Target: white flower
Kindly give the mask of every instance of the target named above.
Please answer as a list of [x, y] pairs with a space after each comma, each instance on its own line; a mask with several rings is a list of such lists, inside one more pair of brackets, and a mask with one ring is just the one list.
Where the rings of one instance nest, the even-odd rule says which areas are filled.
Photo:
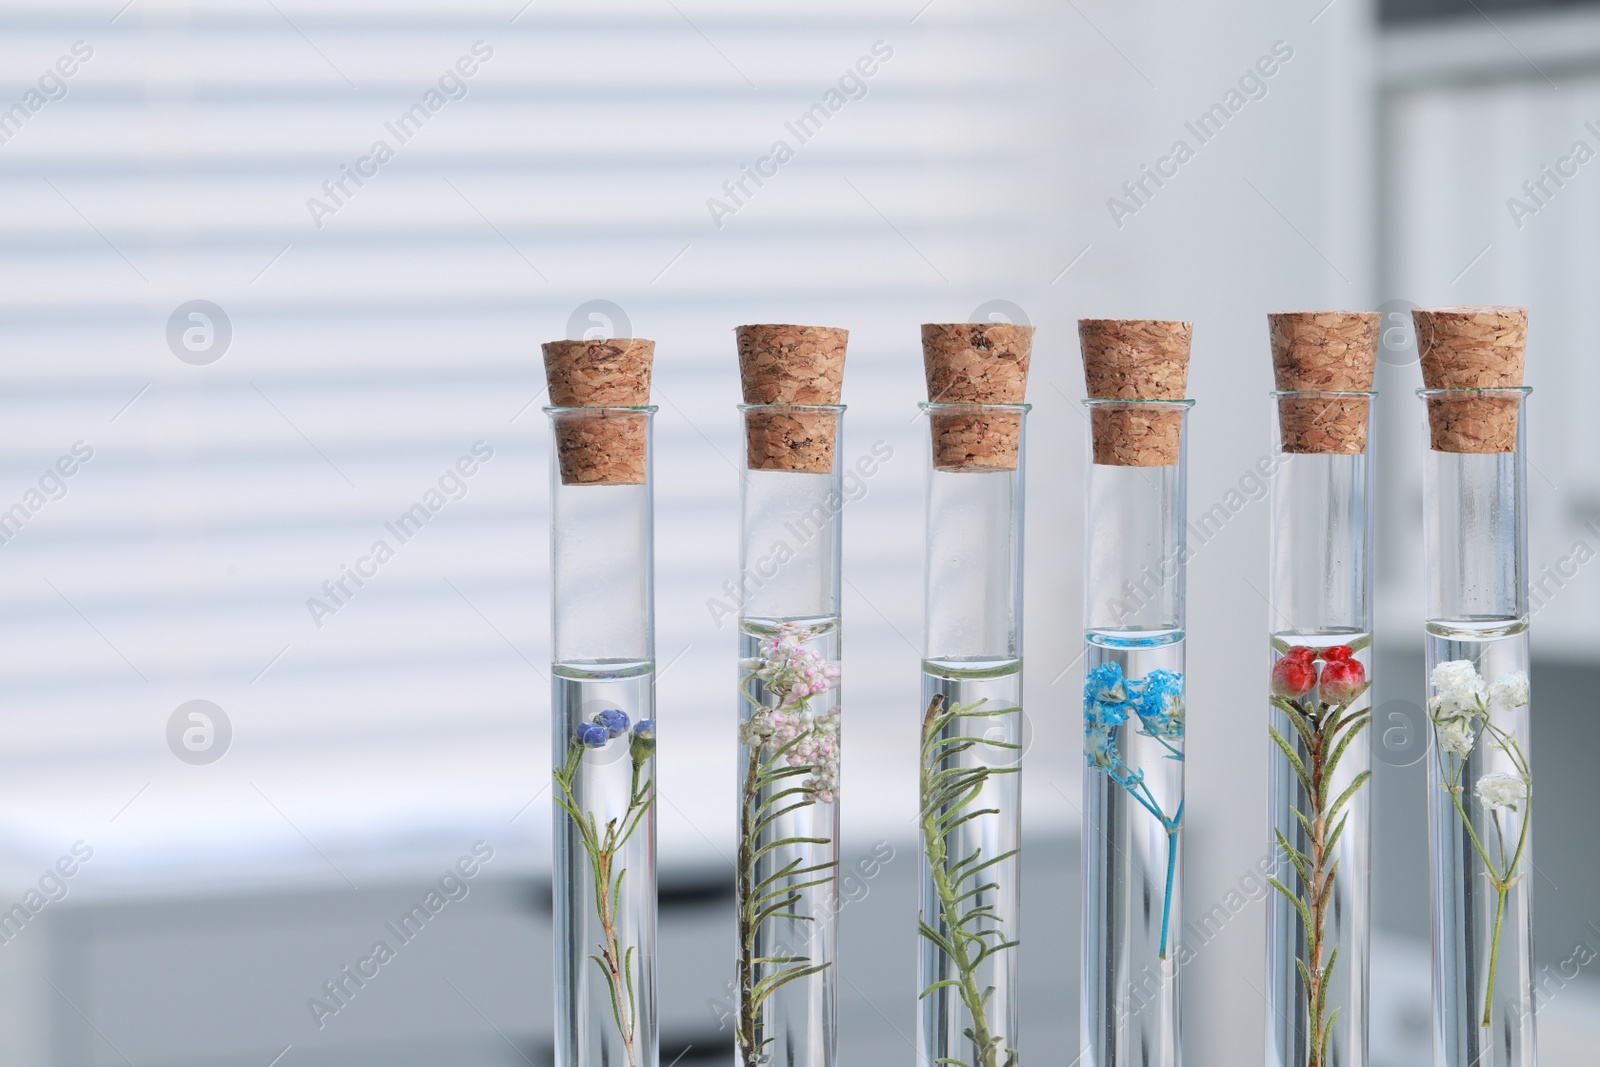
[[1455, 718], [1436, 722], [1436, 734], [1438, 743], [1445, 752], [1465, 758], [1470, 753], [1474, 745], [1476, 735], [1470, 720], [1465, 718]]
[[1521, 670], [1500, 676], [1489, 687], [1488, 693], [1490, 701], [1503, 707], [1511, 709], [1527, 706], [1530, 700], [1529, 676]]
[[740, 727], [740, 742], [750, 748], [761, 748], [777, 733], [777, 726], [773, 721], [773, 715], [770, 709], [754, 712]]
[[1526, 799], [1528, 792], [1527, 784], [1522, 777], [1506, 772], [1491, 772], [1481, 777], [1476, 784], [1475, 791], [1479, 799], [1493, 811], [1508, 807], [1515, 809], [1517, 803]]
[[1465, 715], [1477, 715], [1483, 713], [1487, 692], [1484, 682], [1470, 660], [1455, 660], [1439, 663], [1431, 673], [1431, 683], [1436, 691], [1438, 713], [1447, 719]]

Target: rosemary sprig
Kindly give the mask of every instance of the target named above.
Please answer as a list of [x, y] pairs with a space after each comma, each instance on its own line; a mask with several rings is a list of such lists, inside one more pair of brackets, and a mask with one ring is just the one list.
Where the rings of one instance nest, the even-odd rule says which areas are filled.
[[920, 783], [920, 819], [926, 860], [939, 902], [937, 926], [919, 915], [919, 931], [953, 963], [957, 977], [934, 982], [920, 993], [919, 1000], [944, 987], [955, 987], [972, 1023], [962, 1031], [976, 1049], [976, 1064], [945, 1056], [937, 1062], [955, 1067], [1014, 1067], [1017, 1055], [991, 1027], [987, 1008], [995, 987], [978, 988], [978, 970], [986, 960], [1019, 945], [1019, 940], [1006, 940], [995, 904], [982, 902], [984, 894], [999, 890], [999, 883], [980, 878], [981, 873], [1018, 854], [1014, 849], [986, 859], [979, 848], [952, 863], [948, 851], [949, 835], [964, 823], [988, 815], [1000, 815], [999, 808], [973, 808], [992, 775], [1016, 773], [1019, 767], [962, 766], [952, 758], [976, 746], [1017, 751], [1019, 744], [980, 737], [961, 736], [959, 720], [1020, 714], [1018, 707], [979, 711], [984, 701], [943, 710], [944, 695], [932, 697], [922, 723]]
[[629, 752], [633, 763], [628, 807], [621, 817], [608, 820], [602, 829], [593, 812], [584, 809], [578, 796], [577, 779], [586, 747], [580, 741], [571, 741], [566, 759], [554, 773], [558, 789], [555, 799], [577, 828], [590, 864], [601, 934], [599, 953], [589, 957], [600, 969], [607, 983], [613, 1017], [627, 1054], [629, 1067], [637, 1067], [638, 1059], [635, 1041], [638, 1014], [634, 972], [637, 945], [624, 948], [617, 928], [617, 913], [627, 870], [616, 862], [620, 852], [645, 818], [654, 800], [653, 779], [640, 780], [644, 759], [649, 757], [642, 751]]
[[1338, 869], [1335, 848], [1346, 827], [1349, 812], [1340, 812], [1372, 776], [1370, 770], [1362, 770], [1330, 804], [1328, 796], [1337, 767], [1351, 743], [1370, 724], [1370, 709], [1348, 713], [1370, 688], [1370, 681], [1339, 703], [1324, 703], [1312, 696], [1301, 702], [1282, 696], [1272, 696], [1271, 704], [1285, 713], [1308, 757], [1302, 760], [1295, 747], [1275, 726], [1269, 726], [1270, 735], [1293, 769], [1303, 791], [1308, 812], [1295, 808], [1294, 815], [1304, 831], [1309, 852], [1299, 850], [1281, 830], [1275, 830], [1277, 843], [1298, 875], [1298, 893], [1274, 877], [1267, 881], [1295, 907], [1304, 929], [1305, 952], [1295, 960], [1306, 995], [1310, 1037], [1307, 1067], [1326, 1067], [1332, 1030], [1341, 1009], [1326, 1013], [1326, 997], [1338, 956], [1337, 947], [1326, 953], [1326, 924]]

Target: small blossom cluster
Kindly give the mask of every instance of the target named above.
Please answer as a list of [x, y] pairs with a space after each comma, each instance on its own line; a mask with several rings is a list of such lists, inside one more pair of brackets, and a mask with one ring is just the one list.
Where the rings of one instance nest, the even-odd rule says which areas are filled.
[[840, 711], [837, 707], [819, 716], [809, 706], [810, 699], [834, 688], [839, 676], [838, 666], [825, 660], [817, 651], [802, 648], [803, 635], [797, 628], [786, 627], [760, 646], [761, 656], [740, 662], [748, 677], [761, 682], [767, 692], [778, 698], [777, 706], [756, 706], [740, 728], [740, 743], [758, 751], [769, 747], [781, 750], [789, 767], [808, 767], [811, 773], [800, 785], [819, 801], [830, 804], [838, 793], [840, 771]]
[[[1435, 693], [1428, 703], [1439, 748], [1452, 756], [1464, 759], [1470, 754], [1493, 706], [1510, 710], [1527, 706], [1530, 700], [1529, 680], [1525, 671], [1506, 673], [1487, 685], [1470, 659], [1439, 662], [1429, 678]], [[1528, 782], [1523, 776], [1506, 772], [1492, 772], [1480, 777], [1474, 789], [1479, 799], [1492, 810], [1513, 809], [1528, 796]]]
[[1125, 767], [1115, 747], [1115, 731], [1132, 716], [1137, 716], [1146, 734], [1157, 737], [1182, 737], [1184, 733], [1183, 675], [1158, 668], [1143, 679], [1125, 679], [1121, 665], [1106, 661], [1087, 673], [1084, 690], [1085, 754], [1091, 766], [1110, 771]]
[[636, 763], [641, 763], [655, 750], [656, 724], [654, 719], [642, 719], [630, 725], [630, 716], [618, 709], [607, 709], [596, 713], [590, 721], [579, 723], [574, 732], [575, 741], [586, 748], [597, 749], [603, 748], [613, 739], [631, 733], [629, 744], [631, 753]]
[[741, 660], [741, 668], [761, 682], [768, 692], [778, 696], [780, 707], [795, 705], [832, 688], [839, 676], [838, 665], [827, 662], [818, 652], [804, 648], [802, 630], [786, 625], [773, 637], [762, 642], [759, 657]]
[[[1335, 706], [1347, 703], [1360, 694], [1366, 686], [1365, 668], [1354, 656], [1353, 648], [1345, 645], [1334, 646], [1318, 651], [1306, 646], [1292, 646], [1274, 666], [1272, 672], [1272, 688], [1275, 695], [1297, 701], [1319, 686], [1322, 702]], [[1320, 677], [1315, 666], [1319, 657], [1323, 664]]]

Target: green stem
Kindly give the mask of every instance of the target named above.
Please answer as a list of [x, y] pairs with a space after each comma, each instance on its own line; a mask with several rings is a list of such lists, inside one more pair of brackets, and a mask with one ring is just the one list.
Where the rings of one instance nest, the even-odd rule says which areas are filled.
[[760, 1015], [754, 1001], [756, 933], [754, 893], [756, 836], [754, 832], [755, 804], [759, 792], [760, 748], [751, 748], [741, 795], [741, 817], [736, 884], [739, 903], [738, 918], [740, 954], [737, 966], [737, 980], [740, 994], [739, 1039], [740, 1051], [746, 1067], [758, 1067], [759, 1049], [756, 1043]]
[[1501, 887], [1498, 891], [1498, 902], [1492, 940], [1491, 955], [1483, 1016], [1481, 1026], [1487, 1029], [1491, 1024], [1491, 1016], [1495, 978], [1498, 961], [1498, 954], [1503, 918], [1505, 912], [1509, 887]]

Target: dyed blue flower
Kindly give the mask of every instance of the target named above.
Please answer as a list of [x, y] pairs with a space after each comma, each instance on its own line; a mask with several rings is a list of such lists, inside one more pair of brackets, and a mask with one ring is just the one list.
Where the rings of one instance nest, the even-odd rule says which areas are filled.
[[1183, 693], [1184, 681], [1182, 674], [1166, 670], [1154, 670], [1147, 676], [1138, 692], [1136, 711], [1146, 730], [1151, 734], [1177, 736], [1183, 735], [1184, 719]]
[[576, 738], [583, 745], [590, 748], [603, 748], [607, 743], [611, 736], [606, 727], [597, 723], [583, 723], [578, 725], [575, 732]]
[[628, 716], [622, 711], [614, 709], [600, 711], [595, 717], [595, 722], [606, 730], [610, 737], [617, 737], [628, 731], [630, 722]]
[[1085, 679], [1084, 698], [1086, 704], [1108, 701], [1121, 702], [1126, 700], [1126, 690], [1122, 669], [1118, 663], [1109, 661], [1096, 666], [1088, 672]]
[[1114, 736], [1110, 730], [1099, 728], [1091, 728], [1085, 730], [1084, 751], [1090, 767], [1108, 771], [1116, 767], [1120, 761], [1115, 745]]
[[1129, 714], [1129, 700], [1128, 689], [1120, 665], [1114, 662], [1105, 662], [1090, 670], [1086, 676], [1084, 692], [1086, 726], [1115, 727], [1126, 721]]
[[635, 737], [645, 739], [651, 739], [655, 738], [656, 724], [654, 719], [643, 719], [634, 724], [633, 729], [633, 733]]

